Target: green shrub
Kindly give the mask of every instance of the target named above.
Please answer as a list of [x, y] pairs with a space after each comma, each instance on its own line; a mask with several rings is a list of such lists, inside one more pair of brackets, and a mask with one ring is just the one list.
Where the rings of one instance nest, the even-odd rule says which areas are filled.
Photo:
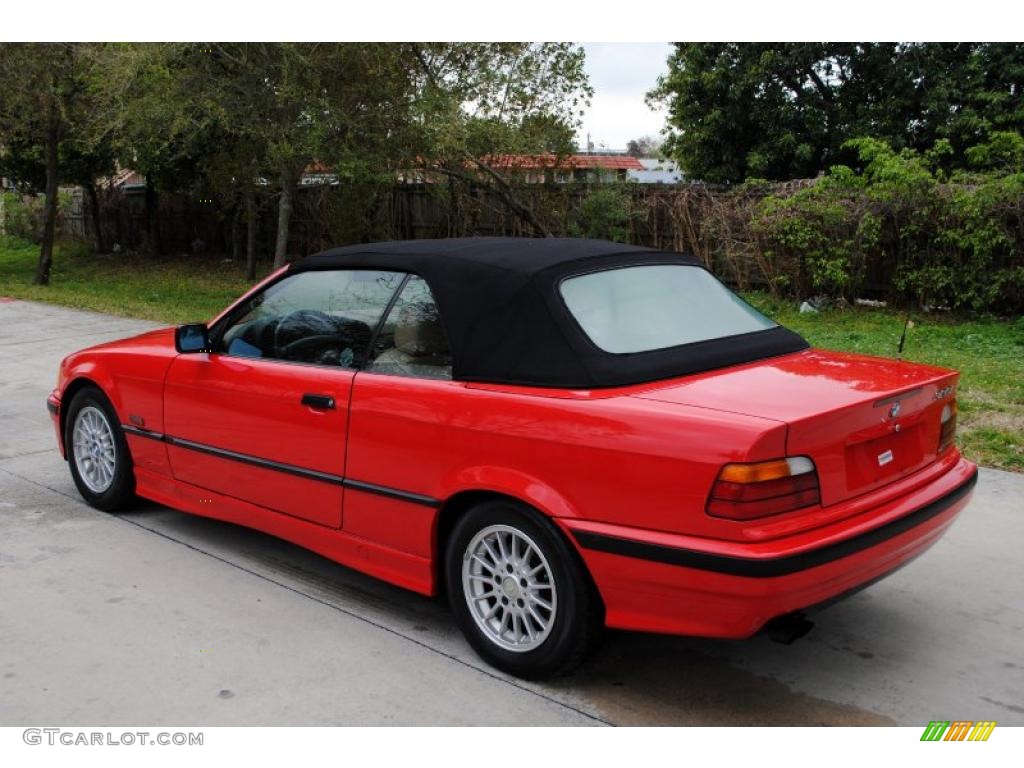
[[882, 222], [859, 193], [851, 190], [845, 182], [837, 178], [824, 180], [787, 197], [771, 195], [764, 198], [751, 224], [764, 248], [766, 263], [790, 273], [787, 279], [781, 281], [777, 275], [769, 276], [769, 285], [792, 286], [799, 296], [815, 293], [852, 297], [861, 290], [869, 253], [877, 247]]
[[630, 238], [630, 223], [635, 214], [633, 206], [633, 197], [630, 185], [623, 183], [607, 183], [594, 186], [587, 190], [567, 228], [570, 236], [602, 239], [626, 243]]
[[4, 221], [4, 235], [34, 242], [38, 242], [42, 234], [42, 227], [44, 199], [40, 196], [26, 196], [13, 192], [3, 192]]
[[941, 141], [930, 152], [898, 151], [875, 139], [857, 139], [845, 145], [857, 153], [860, 168], [837, 166], [811, 186], [789, 194], [778, 191], [765, 195], [749, 225], [763, 253], [764, 280], [773, 290], [805, 296], [818, 292], [851, 298], [862, 293], [868, 278], [884, 285], [889, 298], [923, 305], [1014, 313], [1024, 312], [1024, 142], [1018, 134], [997, 134], [990, 142], [968, 153], [982, 170], [948, 180], [941, 169], [949, 145]]
[[[42, 240], [45, 199], [43, 195], [25, 195], [15, 192], [3, 192], [3, 229], [2, 235], [38, 243]], [[63, 189], [58, 192], [58, 224], [60, 214], [69, 207], [71, 196], [69, 192]]]

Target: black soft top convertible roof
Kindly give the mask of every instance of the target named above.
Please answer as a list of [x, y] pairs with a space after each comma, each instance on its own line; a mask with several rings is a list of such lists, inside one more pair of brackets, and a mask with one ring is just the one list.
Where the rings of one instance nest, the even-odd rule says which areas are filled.
[[345, 268], [360, 268], [412, 272], [424, 278], [434, 294], [453, 355], [453, 378], [458, 380], [579, 389], [621, 386], [678, 376], [756, 360], [805, 349], [809, 345], [802, 337], [780, 326], [761, 331], [639, 353], [615, 354], [603, 351], [591, 342], [567, 309], [558, 290], [559, 281], [571, 275], [619, 266], [646, 264], [682, 264], [702, 268], [693, 256], [596, 240], [548, 238], [463, 238], [372, 243], [332, 249], [294, 263], [289, 272]]

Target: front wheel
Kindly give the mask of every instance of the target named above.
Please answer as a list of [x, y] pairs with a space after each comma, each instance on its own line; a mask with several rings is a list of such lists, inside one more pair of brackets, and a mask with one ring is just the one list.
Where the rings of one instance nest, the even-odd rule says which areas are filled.
[[134, 497], [135, 482], [132, 462], [127, 444], [113, 408], [100, 390], [94, 387], [87, 387], [78, 391], [70, 401], [66, 423], [65, 442], [72, 477], [82, 497], [92, 506], [105, 511], [116, 511], [128, 505]]
[[485, 661], [513, 675], [533, 679], [556, 676], [571, 671], [583, 661], [601, 625], [599, 602], [575, 552], [551, 523], [512, 501], [496, 500], [478, 505], [463, 516], [453, 530], [446, 551], [446, 577], [449, 599], [457, 621], [470, 644]]

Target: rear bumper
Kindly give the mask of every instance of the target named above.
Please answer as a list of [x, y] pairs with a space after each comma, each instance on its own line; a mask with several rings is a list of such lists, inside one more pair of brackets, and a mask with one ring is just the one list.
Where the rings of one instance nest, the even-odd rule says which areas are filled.
[[824, 603], [880, 578], [913, 559], [937, 541], [968, 502], [977, 478], [977, 468], [962, 458], [951, 469], [929, 483], [839, 523], [792, 537], [762, 542], [724, 542], [573, 520], [561, 520], [574, 538], [604, 600], [607, 624], [612, 627], [679, 634], [739, 638], [755, 634], [768, 620], [793, 611]]

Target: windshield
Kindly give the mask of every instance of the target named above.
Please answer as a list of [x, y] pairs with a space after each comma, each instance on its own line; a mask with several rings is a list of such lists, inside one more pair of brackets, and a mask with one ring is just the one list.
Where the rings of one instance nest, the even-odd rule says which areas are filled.
[[623, 267], [571, 277], [561, 281], [560, 292], [570, 312], [595, 345], [608, 353], [630, 353], [643, 352], [774, 328], [778, 325], [757, 311], [728, 289], [707, 271], [697, 266], [671, 264]]

